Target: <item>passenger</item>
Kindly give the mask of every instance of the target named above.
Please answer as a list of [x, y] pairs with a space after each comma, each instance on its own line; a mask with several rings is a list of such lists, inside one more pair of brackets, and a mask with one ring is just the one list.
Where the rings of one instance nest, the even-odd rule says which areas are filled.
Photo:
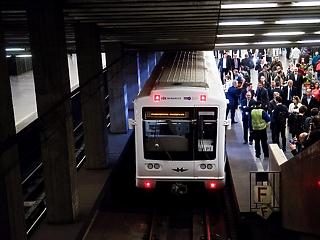
[[298, 73], [298, 69], [296, 66], [293, 71], [294, 72], [288, 75], [288, 79], [291, 79], [293, 81], [293, 85], [297, 90], [297, 97], [298, 95], [301, 99], [302, 87], [303, 81], [303, 77], [302, 75]]
[[311, 127], [313, 126], [312, 123], [313, 118], [319, 114], [319, 109], [317, 108], [312, 108], [311, 111], [311, 116], [307, 117], [306, 118], [304, 124], [304, 131], [307, 132], [311, 131]]
[[258, 86], [256, 93], [256, 101], [257, 101], [261, 103], [264, 110], [267, 111], [268, 109], [269, 99], [268, 92], [264, 87], [264, 85], [262, 81], [259, 81]]
[[272, 139], [272, 142], [274, 143], [278, 142], [276, 140], [276, 133], [275, 122], [272, 121], [272, 113], [277, 105], [276, 97], [280, 96], [281, 95], [277, 92], [274, 92], [273, 98], [269, 103], [269, 108], [268, 112], [270, 116], [271, 120], [270, 127]]
[[299, 113], [295, 115], [295, 119], [294, 117], [293, 122], [292, 128], [289, 129], [289, 131], [292, 135], [293, 138], [298, 138], [299, 134], [302, 134], [300, 133], [304, 132], [304, 125], [306, 117], [305, 112], [306, 114], [307, 108], [307, 107], [303, 105], [299, 108]]
[[291, 52], [291, 56], [290, 57], [292, 61], [294, 64], [298, 63], [298, 60], [300, 56], [301, 52], [299, 49], [300, 48], [294, 47]]
[[231, 58], [226, 51], [223, 55], [223, 57], [219, 59], [218, 68], [220, 72], [220, 75], [221, 79], [223, 85], [224, 83], [224, 79], [225, 75], [227, 75], [231, 69]]
[[290, 78], [290, 80], [288, 80], [288, 85], [283, 87], [282, 90], [281, 96], [282, 96], [283, 102], [288, 108], [291, 102], [292, 104], [293, 96], [297, 96], [299, 95], [296, 88], [293, 86], [293, 82]]
[[253, 137], [255, 141], [255, 154], [256, 158], [260, 158], [261, 152], [261, 145], [264, 155], [264, 157], [267, 158], [269, 157], [268, 147], [267, 138], [267, 129], [268, 123], [270, 120], [270, 118], [266, 111], [263, 110], [261, 103], [257, 101], [255, 106], [251, 112], [251, 117], [252, 129]]
[[[229, 88], [227, 92], [227, 98], [229, 101], [228, 105], [227, 106], [227, 111], [226, 116], [228, 116], [229, 110], [231, 113], [231, 123], [233, 124], [237, 123], [235, 120], [235, 112], [238, 107], [238, 101], [241, 90], [242, 87], [238, 85], [238, 81], [234, 80], [233, 83], [234, 84], [230, 87]], [[244, 81], [241, 83], [244, 84]]]
[[298, 138], [293, 138], [290, 142], [289, 140], [289, 145], [291, 152], [294, 156], [296, 155], [303, 150], [304, 150], [305, 147], [304, 146], [305, 139], [307, 138], [308, 134], [309, 133], [304, 132], [300, 134]]
[[255, 100], [252, 99], [252, 95], [251, 91], [247, 91], [246, 95], [246, 99], [243, 99], [241, 102], [240, 108], [242, 112], [243, 129], [244, 133], [243, 138], [244, 139], [243, 144], [247, 144], [248, 142], [248, 130], [250, 133], [249, 140], [249, 144], [252, 145], [253, 138], [251, 132], [252, 127], [251, 126], [251, 111], [253, 107], [255, 104]]
[[282, 105], [282, 100], [281, 96], [277, 96], [275, 99], [277, 104], [272, 113], [271, 123], [274, 125], [274, 131], [275, 135], [273, 139], [275, 141], [272, 143], [277, 143], [280, 147], [279, 139], [281, 133], [282, 145], [282, 149], [285, 153], [286, 149], [286, 138], [285, 133], [286, 125], [286, 121], [289, 115], [288, 110], [288, 109], [283, 103]]
[[306, 91], [306, 94], [302, 99], [301, 103], [307, 107], [307, 109], [306, 116], [310, 116], [311, 114], [311, 109], [315, 107], [318, 108], [318, 104], [316, 99], [312, 95], [312, 91], [309, 87]]

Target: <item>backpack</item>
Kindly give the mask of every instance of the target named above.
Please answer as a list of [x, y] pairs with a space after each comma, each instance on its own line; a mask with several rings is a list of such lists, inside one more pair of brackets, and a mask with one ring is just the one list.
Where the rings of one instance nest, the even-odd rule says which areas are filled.
[[278, 125], [282, 127], [286, 126], [286, 123], [287, 113], [283, 111], [280, 111], [277, 116], [277, 120], [276, 124], [280, 124]]

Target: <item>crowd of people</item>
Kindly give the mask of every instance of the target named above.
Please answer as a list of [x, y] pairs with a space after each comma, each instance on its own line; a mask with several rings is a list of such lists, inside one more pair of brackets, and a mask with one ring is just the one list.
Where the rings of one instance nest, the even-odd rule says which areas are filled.
[[[218, 66], [221, 76], [221, 80], [225, 86], [226, 98], [228, 99], [227, 116], [230, 115], [232, 125], [237, 123], [235, 116], [236, 111], [239, 107], [242, 113], [243, 135], [243, 144], [255, 145], [255, 154], [256, 158], [261, 158], [261, 147], [263, 152], [264, 158], [268, 158], [268, 131], [271, 131], [271, 142], [279, 145], [286, 152], [288, 142], [293, 154], [296, 154], [320, 139], [320, 117], [319, 113], [320, 101], [320, 89], [319, 85], [320, 73], [320, 56], [317, 51], [306, 53], [295, 47], [293, 49], [287, 49], [287, 53], [290, 50], [292, 54], [286, 54], [290, 61], [287, 69], [283, 68], [284, 64], [280, 60], [278, 56], [274, 56], [270, 57], [264, 50], [258, 50], [256, 55], [258, 59], [254, 62], [249, 50], [242, 60], [234, 53], [232, 58], [227, 52], [223, 52], [222, 56], [219, 61]], [[258, 81], [257, 88], [254, 90], [251, 80], [253, 71], [257, 71]], [[287, 137], [286, 130], [288, 128], [289, 136]]]

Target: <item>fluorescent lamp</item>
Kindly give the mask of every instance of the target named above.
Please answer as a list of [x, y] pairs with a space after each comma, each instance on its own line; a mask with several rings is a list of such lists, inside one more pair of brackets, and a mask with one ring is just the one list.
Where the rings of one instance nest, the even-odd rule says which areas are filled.
[[297, 35], [302, 35], [306, 33], [304, 32], [270, 32], [268, 33], [263, 34], [261, 35], [268, 36], [282, 36]]
[[276, 24], [297, 24], [312, 23], [320, 23], [320, 19], [318, 18], [316, 19], [291, 19], [285, 20], [275, 21]]
[[255, 8], [269, 8], [276, 7], [279, 5], [276, 3], [264, 3], [260, 4], [227, 4], [221, 5], [221, 9], [238, 9]]
[[264, 21], [237, 21], [235, 22], [220, 22], [219, 25], [222, 26], [229, 26], [244, 25], [259, 25], [264, 24]]
[[317, 40], [307, 40], [297, 41], [297, 43], [319, 43], [320, 41], [320, 39], [315, 39]]
[[315, 34], [320, 34], [320, 31], [316, 31], [316, 32], [313, 33]]
[[16, 55], [16, 57], [21, 58], [33, 57], [32, 56], [31, 54], [22, 54], [20, 55]]
[[248, 45], [248, 43], [222, 43], [218, 44], [215, 44], [215, 46], [239, 46]]
[[254, 36], [254, 34], [224, 34], [220, 35], [218, 35], [216, 36], [220, 38], [225, 37], [247, 37]]
[[25, 51], [25, 48], [6, 48], [5, 50], [9, 52], [9, 51], [13, 52], [18, 51]]
[[292, 42], [290, 41], [271, 41], [269, 42], [256, 42], [253, 44], [260, 45], [265, 45], [280, 44], [288, 44]]
[[12, 56], [10, 55], [6, 55], [6, 58], [10, 58]]
[[292, 3], [291, 5], [295, 7], [311, 6], [320, 6], [320, 1], [309, 1], [305, 2], [292, 2]]

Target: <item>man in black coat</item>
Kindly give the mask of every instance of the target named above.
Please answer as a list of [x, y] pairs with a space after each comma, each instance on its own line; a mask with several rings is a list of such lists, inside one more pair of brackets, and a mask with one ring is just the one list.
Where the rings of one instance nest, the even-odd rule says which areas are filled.
[[237, 56], [237, 54], [233, 54], [233, 57], [231, 61], [231, 66], [232, 72], [235, 68], [236, 69], [239, 71], [240, 69], [240, 60]]
[[306, 94], [302, 99], [301, 103], [306, 106], [308, 110], [307, 111], [305, 114], [307, 117], [310, 116], [311, 116], [311, 109], [314, 108], [319, 108], [319, 105], [316, 99], [312, 95], [312, 91], [309, 87], [306, 91]]
[[275, 135], [273, 138], [274, 143], [277, 143], [280, 148], [279, 138], [281, 133], [282, 144], [282, 147], [283, 151], [286, 151], [286, 138], [285, 134], [286, 124], [286, 120], [289, 116], [288, 109], [283, 103], [282, 105], [282, 100], [281, 96], [277, 96], [276, 95], [275, 100], [277, 103], [272, 113], [271, 122], [273, 126]]
[[293, 82], [292, 80], [288, 80], [287, 82], [287, 86], [284, 86], [282, 89], [282, 91], [281, 96], [284, 104], [288, 107], [289, 107], [290, 103], [292, 103], [293, 96], [298, 96], [298, 94], [297, 89], [293, 86]]
[[231, 58], [228, 54], [228, 53], [224, 52], [226, 53], [224, 53], [222, 59], [221, 57], [218, 64], [218, 68], [220, 72], [220, 75], [222, 83], [224, 84], [225, 80], [224, 82], [224, 76], [228, 74], [231, 69]]
[[300, 99], [301, 97], [302, 87], [303, 81], [303, 77], [302, 75], [298, 73], [298, 69], [296, 66], [293, 70], [293, 72], [289, 74], [288, 79], [291, 79], [293, 82], [293, 86], [297, 89], [297, 93]]
[[[248, 142], [248, 131], [252, 132], [251, 131], [251, 111], [253, 107], [255, 104], [255, 100], [252, 99], [252, 95], [251, 91], [247, 91], [246, 96], [246, 98], [241, 101], [240, 110], [241, 108], [242, 114], [243, 128], [244, 134], [243, 136], [244, 142], [242, 143], [247, 144]], [[251, 134], [250, 133], [249, 140], [250, 145], [252, 144], [253, 138]]]
[[256, 97], [257, 101], [259, 101], [261, 104], [262, 108], [266, 111], [268, 111], [269, 98], [267, 89], [264, 88], [264, 86], [263, 82], [259, 81], [258, 86], [256, 93]]

